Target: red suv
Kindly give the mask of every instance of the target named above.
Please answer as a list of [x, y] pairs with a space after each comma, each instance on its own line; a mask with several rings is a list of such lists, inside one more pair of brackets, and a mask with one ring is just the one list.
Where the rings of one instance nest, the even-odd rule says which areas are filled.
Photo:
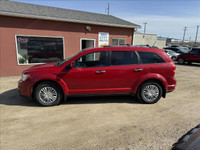
[[192, 48], [190, 52], [183, 54], [179, 55], [176, 60], [177, 60], [179, 64], [185, 64], [183, 63], [188, 62], [188, 64], [192, 64], [190, 63], [195, 62], [200, 63], [200, 47], [195, 47], [193, 48]]
[[174, 77], [175, 73], [175, 64], [163, 50], [158, 49], [135, 47], [105, 47], [103, 48], [95, 48], [84, 50], [64, 60], [58, 61], [54, 63], [43, 64], [34, 66], [23, 72], [22, 78], [19, 82], [18, 87], [21, 95], [27, 96], [31, 96], [40, 104], [46, 106], [50, 106], [58, 104], [68, 96], [72, 96], [79, 95], [83, 96], [87, 95], [120, 94], [135, 94], [142, 102], [151, 104], [157, 102], [161, 97], [165, 97], [166, 93], [174, 90], [176, 85], [176, 81]]

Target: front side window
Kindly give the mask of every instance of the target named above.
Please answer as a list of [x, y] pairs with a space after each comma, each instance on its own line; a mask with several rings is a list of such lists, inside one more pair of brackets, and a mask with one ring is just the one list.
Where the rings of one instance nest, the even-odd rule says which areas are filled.
[[111, 45], [124, 45], [125, 43], [125, 38], [112, 38], [111, 43]]
[[192, 54], [200, 54], [200, 49], [191, 49], [193, 50], [189, 53]]
[[26, 64], [43, 63], [54, 62], [63, 59], [64, 54], [63, 53], [63, 38], [49, 37], [45, 37], [27, 36], [16, 36], [17, 50], [17, 55], [18, 63], [21, 64]]
[[101, 67], [105, 66], [106, 62], [106, 52], [102, 51], [103, 52], [95, 52], [87, 54], [81, 57], [75, 61], [75, 64], [76, 68], [84, 68], [97, 67]]
[[151, 52], [138, 52], [139, 56], [140, 55], [142, 65], [143, 64], [148, 64], [161, 63], [165, 62], [158, 54]]
[[121, 65], [128, 65], [137, 64], [137, 54], [136, 56], [135, 52], [129, 51], [112, 51], [111, 56], [111, 64], [112, 66]]

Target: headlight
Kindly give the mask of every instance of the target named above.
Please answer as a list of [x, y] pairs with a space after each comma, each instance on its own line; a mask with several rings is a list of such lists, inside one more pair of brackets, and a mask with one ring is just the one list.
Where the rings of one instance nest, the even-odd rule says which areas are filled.
[[22, 81], [24, 81], [31, 75], [27, 74], [22, 74], [22, 79], [21, 77]]

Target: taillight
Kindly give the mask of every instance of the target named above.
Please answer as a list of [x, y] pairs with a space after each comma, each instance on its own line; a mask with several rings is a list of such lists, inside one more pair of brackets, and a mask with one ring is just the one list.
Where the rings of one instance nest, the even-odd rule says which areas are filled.
[[174, 65], [171, 66], [172, 70], [176, 71], [174, 70], [176, 70], [176, 66]]
[[176, 66], [175, 66], [174, 62], [171, 62], [171, 68], [174, 72], [176, 70]]

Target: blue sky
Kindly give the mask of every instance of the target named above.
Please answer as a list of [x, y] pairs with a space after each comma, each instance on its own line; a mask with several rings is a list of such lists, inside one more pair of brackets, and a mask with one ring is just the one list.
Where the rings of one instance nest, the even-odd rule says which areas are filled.
[[[158, 36], [171, 37], [175, 38], [182, 39], [183, 35], [183, 31], [184, 27], [188, 27], [186, 33], [185, 39], [195, 40], [196, 26], [200, 24], [200, 0], [14, 0], [16, 1], [49, 6], [64, 8], [69, 9], [79, 10], [104, 14], [109, 1], [110, 7], [110, 14], [112, 15], [126, 20], [140, 25], [143, 27], [143, 23], [147, 21], [147, 28], [146, 32], [152, 34], [157, 34]], [[198, 36], [198, 41], [200, 41], [200, 30]], [[143, 28], [137, 31], [143, 32]]]

